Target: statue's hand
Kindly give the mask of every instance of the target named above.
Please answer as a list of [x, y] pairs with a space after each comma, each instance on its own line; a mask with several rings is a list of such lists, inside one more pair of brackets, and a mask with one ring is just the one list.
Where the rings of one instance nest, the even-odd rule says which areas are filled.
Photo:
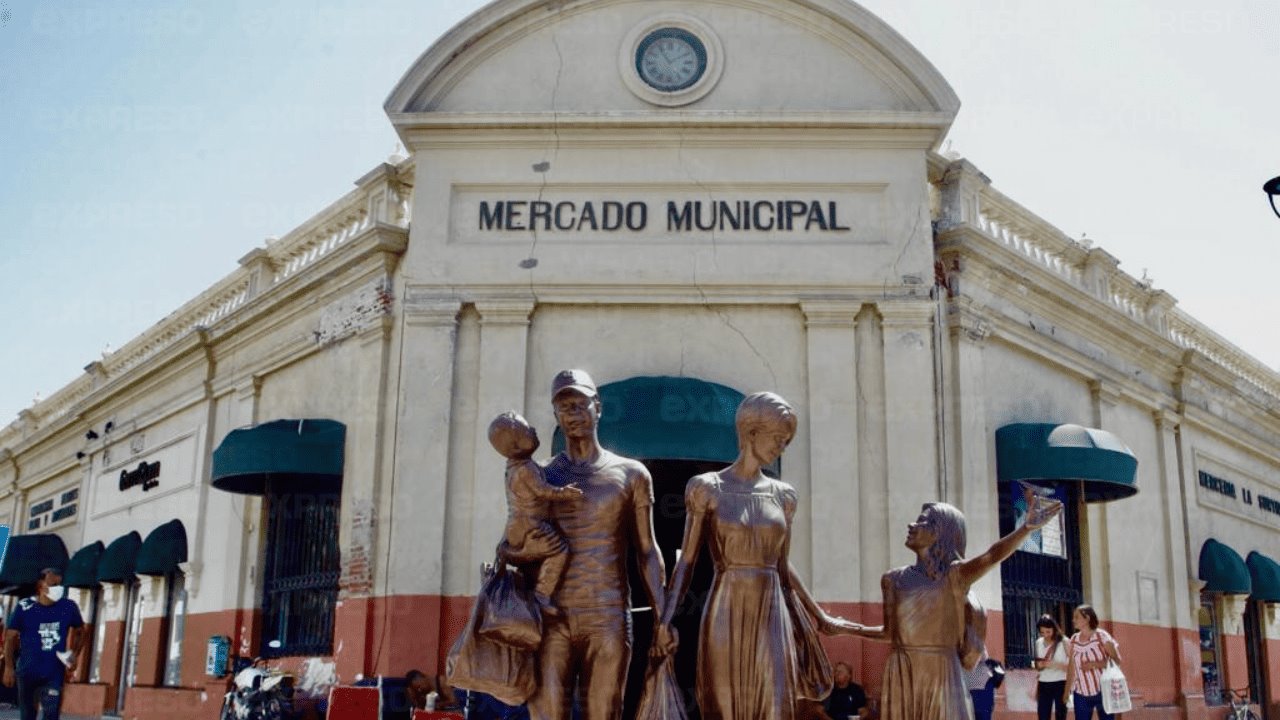
[[584, 494], [580, 487], [575, 484], [568, 484], [559, 489], [559, 493], [562, 499], [571, 502], [580, 502], [584, 498]]
[[857, 635], [864, 629], [863, 625], [838, 616], [828, 616], [820, 622], [820, 630], [823, 634], [832, 635], [837, 635], [841, 634], [850, 635]]
[[679, 644], [678, 631], [668, 623], [659, 623], [655, 629], [654, 638], [650, 652], [650, 657], [657, 658], [664, 658], [676, 652]]
[[1029, 491], [1026, 494], [1028, 510], [1024, 523], [1030, 530], [1037, 530], [1048, 524], [1062, 509], [1063, 505], [1061, 501], [1052, 498], [1044, 497]]

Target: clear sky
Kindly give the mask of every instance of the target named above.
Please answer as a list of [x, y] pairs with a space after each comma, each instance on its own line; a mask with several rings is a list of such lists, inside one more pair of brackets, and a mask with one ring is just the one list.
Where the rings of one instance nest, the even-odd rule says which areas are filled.
[[[76, 377], [109, 346], [117, 348], [236, 268], [236, 260], [270, 236], [283, 234], [350, 189], [352, 182], [392, 153], [397, 142], [381, 103], [414, 59], [453, 24], [483, 4], [478, 0], [331, 2], [0, 0], [0, 329], [6, 348], [0, 355], [0, 426]], [[1280, 221], [1267, 206], [1260, 184], [1280, 172], [1280, 89], [1275, 72], [1280, 6], [1275, 0], [1075, 0], [867, 0], [862, 4], [898, 30], [942, 71], [963, 101], [950, 146], [976, 164], [1005, 193], [1078, 239], [1084, 233], [1140, 278], [1145, 272], [1190, 313], [1273, 368], [1280, 367], [1279, 303], [1265, 277], [1280, 266]]]

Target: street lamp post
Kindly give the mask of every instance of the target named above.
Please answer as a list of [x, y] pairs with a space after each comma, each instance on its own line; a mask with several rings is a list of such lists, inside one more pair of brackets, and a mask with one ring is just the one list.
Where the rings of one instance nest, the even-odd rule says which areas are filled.
[[1277, 217], [1280, 217], [1280, 208], [1277, 208], [1277, 196], [1280, 196], [1280, 177], [1275, 177], [1265, 183], [1263, 189], [1268, 195], [1271, 206]]

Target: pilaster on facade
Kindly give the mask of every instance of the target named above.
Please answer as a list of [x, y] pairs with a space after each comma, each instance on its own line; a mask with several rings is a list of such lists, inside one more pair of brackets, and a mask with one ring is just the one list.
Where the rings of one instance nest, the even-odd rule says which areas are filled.
[[[985, 343], [992, 333], [992, 325], [984, 307], [964, 295], [949, 299], [946, 309], [950, 341], [946, 350], [939, 402], [947, 403], [943, 409], [940, 431], [943, 435], [947, 470], [942, 475], [943, 498], [967, 514], [992, 512], [994, 496], [990, 489], [995, 477], [987, 449], [991, 445], [987, 424], [985, 363], [983, 358]], [[971, 544], [978, 546], [979, 538], [971, 536]]]
[[474, 305], [480, 316], [480, 358], [475, 435], [476, 460], [475, 475], [472, 479], [472, 534], [470, 551], [471, 587], [479, 587], [479, 564], [492, 559], [494, 528], [501, 528], [507, 516], [503, 480], [507, 460], [491, 448], [488, 438], [488, 423], [503, 411], [525, 412], [529, 320], [536, 304], [532, 298], [492, 298], [475, 300]]
[[401, 360], [399, 367], [399, 393], [394, 431], [396, 451], [391, 485], [393, 510], [407, 512], [416, 522], [395, 524], [388, 539], [388, 555], [394, 563], [391, 576], [393, 592], [444, 596], [443, 554], [410, 552], [413, 547], [445, 548], [446, 528], [449, 521], [446, 498], [449, 490], [450, 433], [440, 430], [453, 427], [453, 388], [455, 380], [457, 328], [463, 303], [456, 298], [444, 297], [411, 287], [405, 293]]
[[934, 330], [936, 303], [928, 298], [913, 300], [879, 300], [875, 305], [881, 327], [885, 390], [886, 397], [895, 399], [886, 408], [888, 457], [899, 458], [899, 462], [892, 472], [918, 478], [932, 478], [940, 493], [942, 483], [939, 474], [939, 436], [938, 399], [935, 391], [938, 372]]
[[857, 523], [849, 520], [859, 518], [858, 467], [859, 438], [857, 423], [838, 420], [858, 417], [857, 344], [856, 333], [861, 301], [805, 301], [801, 305], [806, 325], [808, 369], [808, 408], [811, 476], [824, 481], [808, 483], [813, 540], [810, 547], [825, 549], [811, 558], [812, 587], [817, 596], [834, 600], [861, 600], [860, 588], [854, 586], [861, 577]]

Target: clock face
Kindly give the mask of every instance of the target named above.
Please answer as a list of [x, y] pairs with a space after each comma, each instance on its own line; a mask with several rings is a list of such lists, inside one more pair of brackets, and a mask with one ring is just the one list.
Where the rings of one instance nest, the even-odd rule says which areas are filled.
[[640, 43], [636, 50], [636, 69], [641, 78], [651, 87], [661, 92], [677, 92], [693, 86], [703, 77], [707, 67], [707, 53], [704, 44], [693, 34], [680, 28], [662, 28], [649, 33]]

